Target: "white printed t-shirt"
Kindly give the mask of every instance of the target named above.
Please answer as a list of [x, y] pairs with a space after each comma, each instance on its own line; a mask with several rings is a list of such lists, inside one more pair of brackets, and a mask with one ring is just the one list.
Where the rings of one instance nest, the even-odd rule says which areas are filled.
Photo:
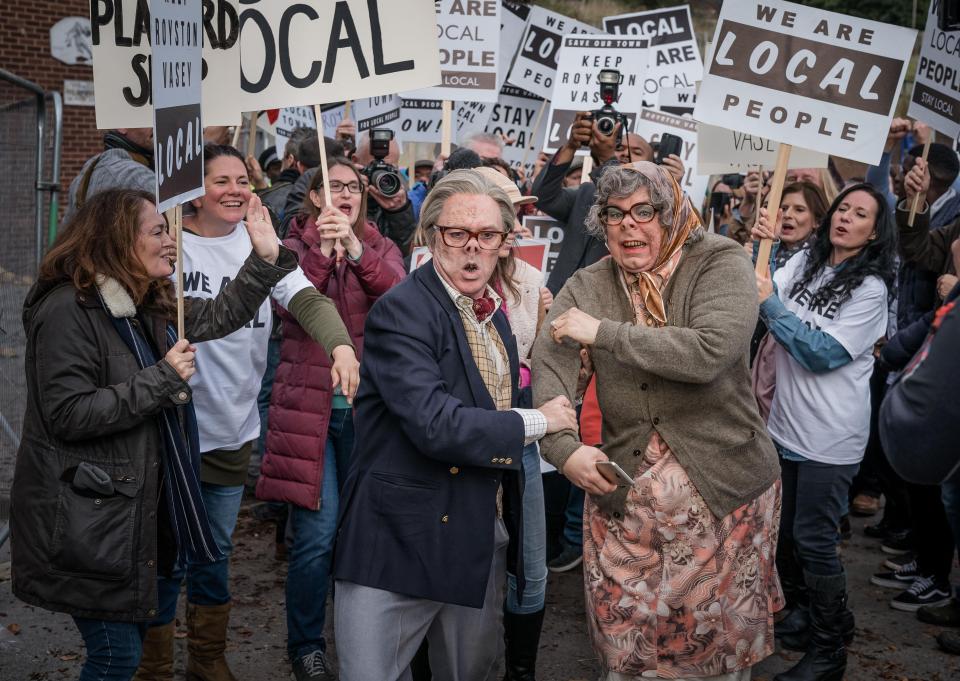
[[793, 292], [794, 282], [800, 280], [810, 252], [806, 249], [792, 258], [774, 274], [778, 295], [784, 306], [809, 327], [821, 330], [834, 337], [854, 360], [837, 369], [819, 374], [808, 371], [792, 358], [784, 347], [778, 343], [775, 352], [776, 386], [767, 429], [777, 443], [813, 461], [838, 465], [858, 463], [862, 460], [869, 433], [871, 404], [869, 382], [874, 367], [873, 346], [886, 333], [888, 308], [886, 285], [876, 276], [867, 277], [852, 293], [852, 297], [839, 306], [834, 299], [826, 305], [810, 309], [810, 302], [815, 292], [834, 275], [834, 268], [827, 267], [804, 289]]
[[[252, 320], [236, 331], [220, 339], [197, 343], [196, 372], [190, 381], [198, 423], [200, 451], [207, 452], [219, 449], [235, 449], [260, 436], [260, 422], [257, 401], [267, 361], [268, 345], [272, 324], [271, 302], [269, 296], [263, 302]], [[183, 255], [184, 291], [186, 296], [212, 299], [235, 277], [253, 249], [246, 227], [240, 222], [229, 235], [222, 237], [201, 237], [185, 230], [183, 234]], [[298, 266], [276, 284], [271, 293], [272, 299], [285, 308], [299, 291], [313, 286]]]

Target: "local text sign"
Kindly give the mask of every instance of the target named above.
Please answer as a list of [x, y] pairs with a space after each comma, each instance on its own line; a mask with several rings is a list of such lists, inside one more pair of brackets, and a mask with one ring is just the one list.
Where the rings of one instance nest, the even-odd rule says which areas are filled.
[[150, 34], [152, 47], [152, 79], [155, 124], [154, 129], [157, 210], [161, 212], [204, 194], [203, 131], [201, 120], [201, 83], [202, 41], [201, 0], [151, 0]]
[[552, 93], [558, 62], [558, 56], [564, 34], [597, 33], [597, 28], [540, 7], [533, 7], [527, 21], [527, 26], [507, 82], [548, 100]]
[[937, 26], [937, 2], [931, 2], [920, 53], [908, 115], [929, 125], [954, 140], [960, 139], [960, 30], [942, 31]]
[[603, 21], [604, 30], [611, 34], [642, 38], [648, 41], [650, 48], [643, 84], [647, 103], [656, 103], [659, 91], [664, 88], [692, 88], [697, 81], [701, 80], [703, 73], [703, 65], [693, 30], [693, 25], [688, 5], [665, 8], [607, 17]]
[[516, 169], [522, 168], [526, 176], [530, 178], [539, 149], [530, 149], [534, 139], [539, 139], [534, 126], [544, 100], [535, 95], [509, 85], [504, 85], [497, 103], [492, 107], [491, 114], [486, 125], [486, 132], [503, 136], [506, 140], [502, 154], [503, 159]]
[[484, 101], [494, 102], [498, 95], [497, 77], [500, 59], [509, 59], [510, 55], [502, 55], [500, 51], [500, 0], [436, 0], [436, 30], [438, 38], [441, 81], [439, 86], [420, 90], [410, 94], [412, 98]]
[[339, 0], [335, 2], [305, 3], [300, 0], [245, 0], [240, 14], [241, 86], [235, 106], [244, 111], [357, 99], [431, 86], [441, 82], [434, 3], [429, 0]]
[[435, 143], [441, 138], [442, 118], [442, 104], [440, 100], [407, 98], [405, 93], [402, 100], [401, 115], [399, 126], [399, 135], [403, 142], [426, 143]]
[[622, 81], [619, 87], [618, 100], [611, 105], [633, 121], [643, 106], [643, 69], [637, 66], [646, 63], [647, 45], [645, 39], [595, 35], [569, 35], [564, 37], [558, 61], [558, 67], [544, 139], [544, 150], [552, 154], [567, 141], [576, 112], [598, 109], [603, 106], [597, 76], [602, 69], [620, 70]]
[[[767, 169], [774, 169], [779, 144], [760, 136], [722, 128], [702, 123], [698, 125], [697, 173], [701, 175], [728, 173], [751, 170], [761, 166]], [[828, 154], [796, 147], [791, 150], [790, 167], [797, 168], [827, 168]]]
[[915, 40], [915, 31], [786, 2], [724, 2], [714, 37], [714, 52], [700, 88], [694, 116], [697, 120], [727, 128], [751, 132], [781, 142], [812, 149], [871, 164], [878, 162]]
[[[150, 5], [143, 0], [90, 0], [91, 28], [97, 127], [101, 129], [137, 127], [150, 127], [153, 123], [151, 88]], [[204, 121], [206, 125], [233, 125], [240, 122], [241, 112], [234, 99], [239, 89], [240, 57], [237, 43], [239, 32], [238, 0], [203, 0], [202, 28], [203, 56], [202, 76], [204, 80], [203, 95]]]

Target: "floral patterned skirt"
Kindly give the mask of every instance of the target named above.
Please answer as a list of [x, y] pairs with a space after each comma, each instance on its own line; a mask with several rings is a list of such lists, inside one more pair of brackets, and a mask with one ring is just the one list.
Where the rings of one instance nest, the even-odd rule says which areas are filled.
[[720, 519], [714, 517], [690, 479], [661, 438], [655, 433], [635, 474], [621, 521], [604, 513], [587, 497], [584, 512], [584, 575], [588, 626], [593, 643], [605, 671], [627, 677], [658, 678], [714, 677], [747, 669], [774, 652], [773, 614], [784, 606], [775, 566], [775, 554], [781, 507], [781, 489], [779, 480], [760, 496]]

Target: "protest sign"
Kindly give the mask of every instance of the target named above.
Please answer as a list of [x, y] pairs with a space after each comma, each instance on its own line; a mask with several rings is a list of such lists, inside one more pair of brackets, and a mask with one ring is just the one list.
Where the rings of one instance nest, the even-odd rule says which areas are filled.
[[656, 111], [643, 109], [637, 120], [635, 132], [652, 144], [658, 144], [662, 133], [670, 133], [683, 139], [683, 147], [680, 156], [685, 168], [685, 175], [681, 183], [681, 187], [697, 205], [706, 193], [709, 178], [697, 174], [697, 122], [689, 118], [680, 117]]
[[308, 4], [295, 0], [245, 0], [240, 17], [240, 47], [243, 57], [240, 78], [240, 91], [234, 105], [242, 111], [351, 100], [431, 86], [441, 82], [434, 4], [429, 0], [407, 0], [401, 3], [382, 0], [345, 0]]
[[279, 110], [279, 114], [274, 124], [274, 130], [276, 141], [275, 145], [277, 157], [282, 160], [285, 156], [285, 148], [293, 131], [299, 128], [317, 129], [313, 107], [287, 107]]
[[554, 268], [563, 243], [564, 233], [563, 226], [552, 218], [545, 216], [532, 216], [528, 215], [523, 217], [522, 225], [531, 231], [535, 239], [546, 240], [549, 244], [549, 250], [543, 268], [538, 268], [544, 272], [544, 283]]
[[681, 88], [665, 87], [659, 89], [656, 109], [662, 112], [680, 116], [692, 116], [696, 102], [696, 88]]
[[454, 104], [455, 128], [455, 139], [459, 143], [472, 133], [484, 131], [492, 112], [493, 103], [483, 102], [458, 102]]
[[498, 102], [493, 106], [485, 130], [489, 133], [505, 136], [508, 141], [503, 148], [502, 158], [515, 169], [522, 168], [527, 177], [531, 175], [537, 151], [529, 151], [534, 139], [538, 139], [537, 130], [537, 117], [544, 100], [532, 94], [510, 85], [504, 85]]
[[921, 50], [908, 115], [929, 125], [954, 140], [960, 139], [960, 30], [942, 31], [937, 26], [937, 2], [931, 2], [921, 46]]
[[[603, 35], [568, 35], [563, 38], [544, 136], [544, 151], [552, 154], [567, 141], [577, 111], [597, 110], [604, 105], [597, 76], [602, 69], [613, 69], [621, 72], [622, 81], [619, 86], [618, 99], [611, 104], [617, 112], [626, 115], [630, 124], [624, 134], [632, 130], [632, 123], [643, 106], [643, 70], [637, 66], [646, 63], [647, 42], [639, 38], [621, 38]], [[588, 150], [584, 149], [577, 153], [587, 154]]]
[[[775, 167], [778, 143], [762, 137], [705, 124], [698, 124], [697, 173], [701, 175], [728, 173], [751, 170], [760, 165], [768, 169]], [[824, 153], [793, 147], [790, 158], [790, 167], [799, 168], [827, 168], [828, 155]]]
[[409, 93], [411, 98], [483, 101], [495, 102], [499, 91], [497, 83], [500, 59], [510, 59], [500, 52], [500, 16], [501, 8], [499, 0], [436, 0], [436, 32], [439, 45], [439, 57], [441, 80], [439, 86], [422, 89]]
[[404, 142], [421, 143], [435, 143], [440, 136], [442, 121], [440, 100], [409, 99], [403, 96], [399, 126], [399, 135]]
[[[153, 126], [150, 56], [150, 4], [139, 0], [96, 0], [89, 2], [97, 128], [102, 129], [139, 127]], [[240, 70], [238, 0], [205, 0], [202, 21], [203, 64], [202, 71], [204, 124], [209, 125], [234, 125], [240, 123], [241, 111], [234, 98], [239, 88]]]
[[694, 116], [698, 121], [760, 135], [781, 142], [872, 164], [878, 163], [916, 37], [916, 31], [782, 1], [724, 3], [713, 40], [714, 50], [699, 91]]
[[154, 153], [156, 168], [156, 192], [158, 212], [162, 212], [204, 194], [203, 131], [201, 120], [201, 96], [202, 26], [201, 0], [181, 0], [177, 5], [161, 0], [152, 0], [151, 5], [152, 72], [151, 77], [154, 118]]
[[650, 49], [644, 80], [644, 90], [646, 102], [651, 105], [657, 102], [659, 89], [668, 87], [677, 88], [691, 88], [703, 77], [703, 64], [693, 30], [693, 25], [688, 5], [678, 6], [607, 17], [603, 20], [604, 32], [616, 35], [635, 36], [649, 41]]
[[506, 82], [507, 77], [512, 66], [525, 30], [531, 6], [508, 0], [502, 0], [500, 20], [500, 49], [501, 57], [498, 61], [498, 93]]
[[597, 28], [540, 7], [533, 7], [530, 12], [519, 50], [507, 79], [508, 83], [546, 99], [551, 97], [558, 64], [558, 55], [564, 34], [598, 33]]
[[353, 101], [353, 114], [357, 127], [358, 133], [368, 131], [373, 128], [387, 128], [398, 134], [400, 127], [401, 108], [402, 100], [398, 95], [381, 95], [383, 96], [367, 97]]

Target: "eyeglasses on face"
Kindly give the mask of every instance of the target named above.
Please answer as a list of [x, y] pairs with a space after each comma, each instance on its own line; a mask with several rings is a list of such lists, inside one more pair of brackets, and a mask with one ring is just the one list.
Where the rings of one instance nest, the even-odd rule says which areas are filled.
[[360, 182], [354, 181], [348, 183], [332, 180], [328, 184], [331, 194], [341, 193], [345, 187], [350, 194], [357, 194], [361, 193], [363, 188]]
[[466, 246], [471, 239], [475, 238], [480, 248], [487, 250], [495, 250], [500, 248], [508, 235], [506, 232], [494, 230], [485, 230], [474, 232], [461, 227], [436, 225], [432, 228], [440, 233], [443, 243], [449, 247], [462, 248]]
[[[632, 218], [639, 223], [644, 223], [649, 222], [656, 216], [657, 212], [656, 208], [650, 203], [638, 203], [631, 206], [628, 211]], [[624, 211], [617, 207], [608, 205], [601, 209], [599, 215], [600, 219], [605, 225], [612, 226], [619, 225], [623, 220], [626, 214]]]

